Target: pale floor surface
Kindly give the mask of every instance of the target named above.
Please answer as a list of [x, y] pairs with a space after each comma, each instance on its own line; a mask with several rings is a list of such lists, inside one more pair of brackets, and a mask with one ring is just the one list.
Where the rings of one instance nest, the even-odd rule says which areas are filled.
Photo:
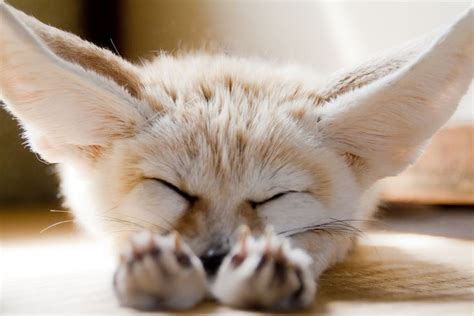
[[[311, 310], [300, 313], [314, 315], [474, 315], [474, 256], [474, 209], [464, 208], [444, 209], [425, 207], [404, 206], [392, 209], [383, 216], [382, 223], [363, 236], [354, 252], [347, 261], [333, 268], [322, 276], [317, 301]], [[48, 208], [40, 208], [40, 212], [32, 212], [30, 208], [16, 208], [13, 213], [0, 210], [0, 315], [71, 315], [75, 314], [102, 315], [146, 315], [129, 309], [119, 307], [113, 295], [111, 284], [114, 261], [106, 246], [87, 238], [68, 228], [68, 224], [60, 225], [40, 234], [40, 229], [64, 218], [59, 214], [48, 213]], [[193, 310], [192, 314], [258, 315], [258, 312], [236, 311], [207, 301]]]

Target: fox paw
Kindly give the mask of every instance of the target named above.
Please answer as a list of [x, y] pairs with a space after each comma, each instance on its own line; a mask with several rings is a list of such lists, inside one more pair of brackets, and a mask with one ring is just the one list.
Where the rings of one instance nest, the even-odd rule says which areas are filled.
[[310, 267], [312, 263], [311, 259], [303, 250], [290, 247], [289, 240], [276, 236], [269, 229], [264, 236], [257, 238], [251, 237], [248, 228], [244, 227], [241, 231], [239, 241], [231, 252], [224, 260], [218, 272], [212, 291], [214, 296], [222, 303], [234, 307], [247, 309], [251, 308], [277, 310], [299, 309], [308, 307], [314, 300], [315, 296], [316, 286]]
[[206, 277], [201, 263], [186, 244], [182, 242], [178, 233], [165, 236], [153, 235], [149, 232], [142, 232], [132, 237], [128, 246], [122, 254], [119, 266], [114, 276], [114, 287], [116, 295], [122, 305], [144, 310], [159, 309], [184, 309], [192, 307], [204, 298], [207, 292]]

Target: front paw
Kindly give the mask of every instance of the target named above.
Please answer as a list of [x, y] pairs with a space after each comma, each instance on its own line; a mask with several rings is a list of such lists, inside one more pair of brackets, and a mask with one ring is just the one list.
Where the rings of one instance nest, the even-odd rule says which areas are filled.
[[268, 231], [265, 236], [258, 238], [251, 237], [247, 228], [243, 228], [241, 233], [239, 242], [224, 260], [218, 272], [217, 277], [212, 289], [213, 294], [220, 302], [234, 307], [247, 309], [252, 308], [279, 310], [299, 309], [308, 307], [315, 299], [316, 284], [310, 268], [312, 260], [303, 250], [291, 248], [288, 240], [277, 236]]
[[122, 305], [146, 310], [155, 309], [183, 309], [190, 308], [203, 299], [207, 292], [206, 277], [201, 263], [186, 244], [181, 241], [179, 235], [173, 234], [166, 236], [153, 235], [148, 232], [142, 232], [132, 237], [128, 246], [121, 255], [121, 261], [114, 277], [114, 287], [116, 295]]

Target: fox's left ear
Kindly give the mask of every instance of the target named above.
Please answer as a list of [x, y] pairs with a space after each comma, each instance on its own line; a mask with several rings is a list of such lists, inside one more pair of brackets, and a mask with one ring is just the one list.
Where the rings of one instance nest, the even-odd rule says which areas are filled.
[[[339, 95], [317, 110], [321, 120], [317, 125], [324, 145], [330, 147], [346, 157], [348, 162], [362, 182], [368, 185], [381, 178], [399, 173], [417, 158], [422, 146], [453, 114], [462, 96], [466, 93], [473, 76], [474, 19], [472, 8], [432, 43], [426, 46], [406, 63], [400, 67], [400, 58], [392, 57], [391, 62], [379, 64], [381, 68], [365, 67], [365, 74], [359, 76], [353, 74], [342, 76], [341, 82], [347, 80], [346, 91], [342, 91]], [[370, 80], [377, 72], [381, 73], [380, 77], [367, 84], [351, 89], [350, 85], [358, 81]], [[337, 89], [344, 90], [341, 85], [334, 85]]]
[[49, 162], [61, 162], [71, 158], [94, 155], [107, 146], [115, 139], [128, 136], [144, 119], [144, 107], [137, 98], [133, 97], [133, 84], [128, 85], [126, 80], [134, 80], [133, 66], [110, 53], [72, 35], [45, 25], [10, 7], [0, 0], [0, 98], [5, 104], [6, 109], [14, 115], [24, 128], [26, 137], [32, 149]]

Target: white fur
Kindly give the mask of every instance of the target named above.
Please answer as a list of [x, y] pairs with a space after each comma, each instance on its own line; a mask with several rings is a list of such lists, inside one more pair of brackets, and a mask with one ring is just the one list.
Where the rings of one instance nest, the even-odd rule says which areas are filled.
[[[296, 191], [257, 207], [254, 211], [256, 215], [248, 224], [273, 225], [276, 233], [302, 228], [298, 234], [290, 237], [295, 248], [284, 250], [286, 258], [317, 278], [327, 267], [344, 258], [355, 235], [328, 236], [305, 231], [305, 226], [323, 224], [333, 220], [364, 220], [374, 211], [373, 185], [379, 179], [399, 172], [414, 160], [429, 137], [449, 119], [472, 79], [473, 35], [473, 12], [472, 8], [429, 47], [399, 70], [360, 88], [344, 93], [318, 107], [307, 97], [287, 98], [296, 88], [303, 92], [321, 91], [316, 75], [295, 66], [282, 67], [264, 62], [220, 55], [195, 54], [178, 58], [162, 56], [135, 69], [141, 78], [142, 98], [133, 97], [115, 82], [58, 57], [28, 29], [4, 3], [0, 3], [0, 95], [8, 110], [20, 120], [32, 149], [51, 162], [58, 163], [65, 201], [86, 229], [113, 238], [118, 231], [136, 232], [150, 229], [157, 233], [167, 233], [188, 212], [189, 202], [171, 189], [151, 179], [158, 178], [183, 187], [206, 202], [197, 232], [181, 232], [194, 256], [201, 256], [210, 245], [223, 238], [230, 238], [238, 226], [248, 220], [249, 201], [263, 201], [281, 192]], [[178, 286], [167, 292], [160, 280], [149, 276], [149, 271], [140, 265], [136, 277], [125, 274], [119, 266], [119, 297], [125, 305], [141, 306], [141, 294], [160, 294], [166, 307], [190, 307], [202, 298], [202, 285], [198, 278], [189, 284], [200, 291], [198, 296], [188, 296], [180, 275], [174, 276]], [[221, 289], [230, 279], [238, 283], [236, 292], [222, 288], [222, 302], [244, 307], [247, 301], [240, 291], [249, 287], [238, 274], [222, 272], [216, 287]], [[257, 303], [267, 307], [276, 307], [273, 299], [282, 293], [266, 296], [260, 295]], [[360, 166], [351, 166], [344, 158], [345, 153], [360, 159]], [[262, 247], [258, 246], [251, 256], [250, 264], [262, 256]], [[236, 82], [232, 88], [226, 87], [221, 78], [224, 74]], [[202, 85], [211, 85], [212, 97], [203, 98]], [[255, 284], [263, 291], [271, 272]], [[132, 239], [142, 254], [148, 250], [140, 240]], [[184, 295], [182, 305], [172, 303], [178, 292]], [[245, 137], [245, 149], [238, 149], [238, 135]], [[312, 257], [311, 267], [304, 262], [305, 252]], [[300, 120], [293, 118], [295, 108], [302, 113]], [[356, 230], [362, 226], [362, 222], [353, 221]], [[127, 253], [126, 257], [131, 261], [136, 253]], [[308, 306], [310, 299], [299, 306]], [[96, 146], [101, 152], [94, 155]], [[257, 87], [259, 92], [247, 90]]]
[[148, 232], [143, 232], [134, 236], [125, 250], [122, 254], [122, 259], [114, 277], [115, 289], [120, 302], [124, 305], [144, 309], [164, 308], [179, 309], [188, 309], [204, 298], [207, 292], [205, 273], [200, 261], [190, 250], [187, 245], [181, 243], [179, 253], [186, 255], [190, 262], [190, 266], [183, 266], [177, 261], [176, 236], [153, 236]]
[[[220, 301], [228, 305], [240, 308], [256, 305], [261, 308], [278, 309], [296, 309], [308, 307], [313, 301], [316, 290], [316, 285], [313, 281], [311, 268], [312, 260], [304, 251], [291, 247], [287, 240], [272, 235], [257, 238], [249, 237], [237, 244], [221, 266], [212, 289], [214, 296]], [[285, 270], [282, 278], [278, 279], [275, 262], [279, 260]], [[245, 260], [237, 266], [232, 263], [234, 257], [244, 253]], [[294, 293], [301, 288], [301, 292], [295, 298]], [[301, 273], [300, 280], [297, 275], [297, 269]]]

